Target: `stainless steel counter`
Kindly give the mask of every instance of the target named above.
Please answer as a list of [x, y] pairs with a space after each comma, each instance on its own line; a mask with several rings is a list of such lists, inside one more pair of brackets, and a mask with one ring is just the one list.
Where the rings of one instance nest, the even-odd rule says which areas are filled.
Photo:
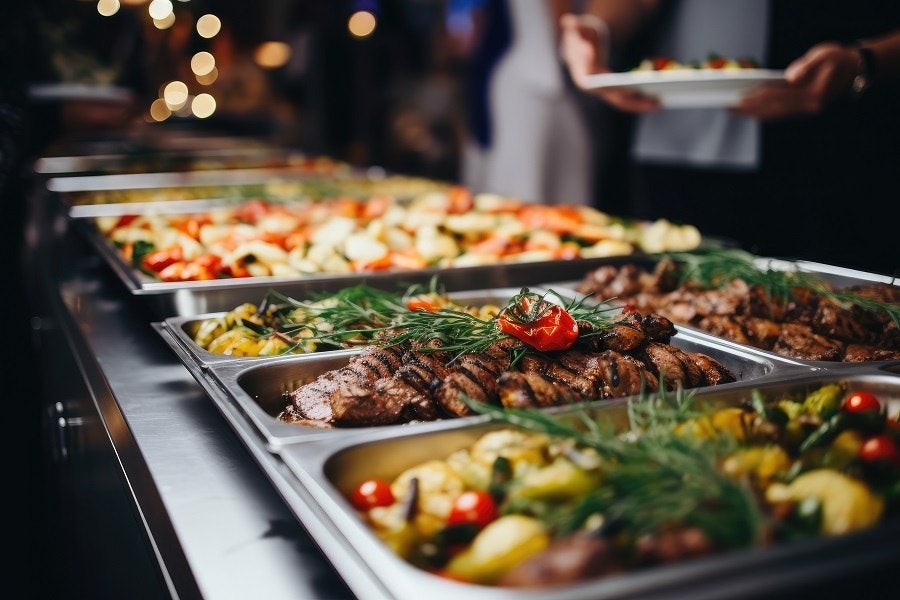
[[[114, 468], [98, 474], [104, 482], [120, 489], [132, 506], [147, 548], [159, 567], [160, 595], [178, 598], [346, 598], [353, 597], [237, 437], [191, 375], [150, 326], [151, 315], [65, 225], [65, 220], [45, 214], [42, 198], [32, 199], [32, 217], [28, 235], [31, 251], [34, 294], [41, 298], [42, 321], [55, 322], [88, 392], [84, 403], [62, 395], [45, 399], [60, 447], [54, 451], [58, 463], [75, 463], [90, 437], [78, 431], [96, 427], [109, 446]], [[96, 578], [115, 571], [116, 565], [90, 565]], [[74, 388], [75, 382], [55, 381], [52, 388]], [[99, 538], [83, 545], [103, 544]], [[84, 487], [98, 484], [84, 479]]]

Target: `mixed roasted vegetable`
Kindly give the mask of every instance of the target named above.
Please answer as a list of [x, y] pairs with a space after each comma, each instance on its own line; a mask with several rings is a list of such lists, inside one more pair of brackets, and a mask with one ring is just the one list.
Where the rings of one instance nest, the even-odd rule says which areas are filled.
[[332, 274], [412, 270], [441, 267], [464, 267], [514, 262], [527, 262], [628, 255], [636, 251], [655, 252], [695, 249], [702, 237], [694, 226], [673, 224], [663, 219], [652, 223], [619, 220], [588, 206], [541, 205], [492, 194], [472, 194], [467, 188], [456, 186], [417, 194], [411, 199], [383, 193], [359, 197], [343, 195], [275, 202], [257, 199], [200, 213], [169, 215], [147, 214], [97, 218], [96, 225], [129, 264], [156, 279], [171, 282], [265, 276], [288, 277], [325, 273]]
[[192, 338], [200, 347], [214, 354], [237, 356], [267, 356], [340, 349], [370, 344], [388, 327], [399, 322], [411, 311], [433, 312], [445, 309], [487, 320], [496, 315], [501, 308], [496, 304], [486, 303], [476, 306], [455, 301], [433, 281], [426, 286], [413, 285], [402, 292], [389, 292], [361, 284], [332, 293], [314, 294], [309, 300], [299, 301], [271, 289], [260, 304], [245, 303], [220, 316], [204, 319], [195, 324], [191, 332]]
[[421, 568], [451, 579], [487, 585], [534, 586], [560, 584], [723, 551], [854, 532], [896, 516], [900, 507], [900, 424], [893, 398], [836, 382], [778, 393], [748, 392], [740, 403], [702, 402], [679, 391], [631, 401], [617, 428], [601, 415], [593, 418], [583, 411], [555, 415], [529, 410], [507, 410], [474, 405], [507, 425], [481, 435], [472, 445], [406, 469], [391, 480], [371, 479], [346, 492], [353, 505], [390, 549]]

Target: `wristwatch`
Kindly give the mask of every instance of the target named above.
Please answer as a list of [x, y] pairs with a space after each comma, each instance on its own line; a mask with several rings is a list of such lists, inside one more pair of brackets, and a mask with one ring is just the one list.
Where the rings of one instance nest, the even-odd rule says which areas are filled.
[[851, 88], [854, 96], [859, 96], [865, 92], [872, 84], [874, 76], [875, 59], [873, 50], [861, 43], [858, 43], [854, 46], [858, 56], [858, 64], [857, 73], [853, 79]]

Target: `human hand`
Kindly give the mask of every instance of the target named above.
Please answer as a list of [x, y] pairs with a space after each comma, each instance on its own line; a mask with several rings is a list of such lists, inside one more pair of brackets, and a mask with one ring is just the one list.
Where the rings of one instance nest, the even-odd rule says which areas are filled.
[[835, 100], [849, 91], [858, 69], [858, 54], [853, 48], [830, 42], [817, 44], [801, 57], [789, 65], [785, 71], [786, 84], [765, 83], [751, 90], [732, 110], [739, 114], [761, 120], [775, 120], [821, 113]]
[[588, 75], [611, 72], [608, 66], [609, 42], [609, 30], [603, 21], [591, 15], [562, 14], [560, 18], [560, 55], [567, 66], [572, 79], [579, 88], [589, 91], [614, 107], [627, 112], [651, 112], [659, 109], [660, 104], [657, 99], [629, 90], [612, 88], [599, 90], [588, 90]]

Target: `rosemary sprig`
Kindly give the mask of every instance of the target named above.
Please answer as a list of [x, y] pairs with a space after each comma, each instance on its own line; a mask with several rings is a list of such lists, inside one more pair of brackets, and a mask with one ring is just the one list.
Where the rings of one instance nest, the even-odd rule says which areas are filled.
[[[451, 309], [442, 309], [434, 312], [422, 311], [406, 311], [391, 326], [386, 328], [385, 344], [395, 345], [415, 342], [422, 346], [433, 339], [441, 342], [440, 351], [453, 354], [451, 361], [466, 353], [481, 352], [498, 342], [511, 337], [500, 329], [498, 319], [507, 318], [526, 323], [537, 321], [550, 306], [548, 297], [555, 297], [562, 306], [577, 322], [590, 324], [589, 331], [584, 336], [596, 335], [612, 327], [613, 319], [606, 314], [619, 309], [605, 305], [585, 304], [586, 297], [567, 299], [554, 290], [549, 290], [541, 296], [526, 287], [510, 298], [497, 315], [487, 320], [479, 318], [464, 312]], [[512, 365], [516, 364], [526, 352], [538, 352], [523, 343], [511, 349]], [[524, 298], [530, 298], [532, 302], [522, 303]]]
[[764, 290], [770, 298], [786, 302], [796, 297], [796, 289], [804, 289], [844, 306], [854, 306], [869, 313], [884, 313], [900, 328], [900, 305], [879, 301], [848, 290], [835, 290], [825, 281], [814, 274], [802, 271], [796, 265], [790, 270], [762, 269], [756, 265], [754, 255], [741, 250], [710, 248], [690, 252], [670, 253], [663, 255], [680, 265], [678, 276], [681, 284], [690, 281], [708, 289], [721, 288], [737, 278], [752, 286], [757, 286]]

